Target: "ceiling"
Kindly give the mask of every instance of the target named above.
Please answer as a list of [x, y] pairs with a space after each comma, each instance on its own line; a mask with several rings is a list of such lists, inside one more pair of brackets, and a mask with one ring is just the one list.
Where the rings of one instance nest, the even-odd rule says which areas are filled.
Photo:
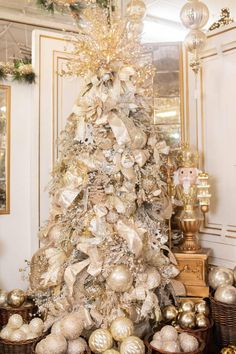
[[[27, 53], [26, 49], [31, 49], [31, 33], [34, 28], [43, 28], [53, 30], [61, 30], [62, 29], [71, 31], [76, 29], [75, 24], [70, 16], [57, 13], [52, 15], [36, 6], [36, 0], [0, 0], [0, 61], [15, 57], [23, 56]], [[187, 30], [180, 24], [179, 13], [186, 0], [146, 0], [147, 12], [144, 24], [143, 42], [154, 42], [183, 40]], [[209, 24], [213, 23], [219, 16], [220, 9], [224, 7], [229, 7], [234, 18], [236, 19], [236, 0], [204, 0], [210, 11], [210, 15]], [[126, 0], [121, 0], [124, 8]], [[19, 24], [14, 22], [22, 22], [28, 24]]]

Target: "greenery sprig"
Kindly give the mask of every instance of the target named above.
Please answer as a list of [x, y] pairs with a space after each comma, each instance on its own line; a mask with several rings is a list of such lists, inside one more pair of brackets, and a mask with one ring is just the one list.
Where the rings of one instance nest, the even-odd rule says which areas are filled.
[[0, 64], [0, 80], [9, 80], [9, 79], [14, 81], [23, 82], [30, 84], [34, 83], [35, 81], [36, 76], [32, 68], [31, 62], [27, 59], [20, 59], [18, 60], [14, 60], [13, 62], [1, 63]]

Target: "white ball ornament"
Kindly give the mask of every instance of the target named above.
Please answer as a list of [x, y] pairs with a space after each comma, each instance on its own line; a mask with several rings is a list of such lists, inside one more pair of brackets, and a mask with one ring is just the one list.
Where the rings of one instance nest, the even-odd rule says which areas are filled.
[[227, 286], [222, 286], [218, 287], [214, 295], [214, 298], [218, 301], [228, 304], [236, 304], [236, 289], [235, 287], [230, 285], [225, 285]]
[[45, 348], [47, 349], [47, 353], [50, 354], [65, 354], [67, 351], [67, 342], [65, 338], [61, 335], [59, 335], [51, 334], [47, 336], [45, 340]]
[[153, 336], [153, 340], [158, 341], [160, 341], [158, 340], [162, 341], [162, 336], [160, 331], [156, 332]]
[[1, 330], [0, 335], [1, 338], [6, 340], [10, 340], [10, 338], [13, 332], [13, 329], [7, 326], [5, 327]]
[[121, 344], [120, 349], [120, 353], [123, 354], [144, 354], [145, 352], [145, 347], [143, 341], [139, 338], [135, 336], [129, 336], [131, 337], [127, 337]]
[[29, 324], [29, 329], [30, 331], [39, 335], [41, 335], [43, 333], [44, 325], [44, 321], [43, 323], [42, 319], [38, 318], [35, 318], [31, 320]]
[[65, 338], [69, 340], [73, 340], [79, 338], [84, 328], [82, 320], [78, 313], [72, 313], [68, 315], [61, 320], [61, 330], [62, 334]]
[[29, 325], [27, 324], [23, 324], [20, 328], [20, 330], [27, 334], [27, 332], [28, 334], [30, 330], [29, 329]]
[[125, 317], [119, 317], [112, 322], [110, 330], [113, 338], [117, 341], [122, 341], [126, 338], [132, 335], [134, 331], [134, 327], [133, 322], [129, 319]]
[[87, 345], [86, 341], [82, 338], [79, 338], [68, 342], [67, 354], [79, 354], [85, 352], [88, 346]]
[[39, 337], [37, 336], [39, 335], [33, 332], [29, 331], [30, 332], [26, 333], [26, 339], [29, 340]]
[[92, 351], [96, 353], [101, 353], [106, 351], [107, 350], [112, 348], [113, 344], [113, 339], [111, 334], [108, 330], [104, 329], [98, 329], [94, 331], [93, 331], [89, 339], [89, 346]]
[[133, 281], [133, 277], [132, 274], [126, 265], [122, 264], [114, 267], [111, 273], [107, 279], [107, 284], [113, 291], [120, 292], [124, 292], [129, 290], [132, 285]]
[[180, 352], [180, 347], [178, 343], [179, 342], [173, 341], [164, 341], [162, 344], [162, 349], [167, 352], [173, 353]]
[[8, 321], [8, 326], [12, 328], [13, 329], [19, 329], [23, 324], [23, 320], [22, 316], [18, 314], [15, 314], [11, 316], [10, 317]]
[[58, 321], [54, 323], [51, 329], [51, 333], [54, 334], [59, 335], [63, 335], [62, 332], [61, 321]]
[[219, 267], [214, 267], [209, 273], [208, 279], [209, 283], [209, 284], [213, 289], [217, 289], [219, 286], [224, 285], [233, 285], [234, 279], [233, 275], [233, 271], [227, 268]]
[[28, 338], [27, 337], [26, 333], [25, 333], [19, 329], [15, 329], [17, 330], [13, 331], [10, 337], [10, 340], [14, 342], [17, 342], [24, 341]]
[[37, 343], [35, 350], [35, 354], [45, 354], [46, 350], [45, 346], [46, 342], [46, 339], [41, 340], [39, 343]]
[[163, 327], [160, 332], [163, 342], [176, 341], [178, 338], [178, 333], [176, 329], [174, 327], [170, 325], [167, 325]]
[[179, 336], [179, 340], [181, 349], [185, 352], [189, 352], [196, 351], [198, 349], [199, 345], [198, 341], [195, 337], [190, 335], [186, 333], [181, 333]]
[[154, 348], [158, 350], [162, 350], [163, 343], [162, 340], [157, 340], [153, 339], [150, 343], [150, 345]]

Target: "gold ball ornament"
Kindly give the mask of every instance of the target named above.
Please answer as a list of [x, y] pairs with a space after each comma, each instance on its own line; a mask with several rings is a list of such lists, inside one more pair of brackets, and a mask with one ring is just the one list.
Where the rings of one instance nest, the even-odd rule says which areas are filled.
[[129, 336], [131, 337], [127, 337], [121, 344], [120, 349], [120, 353], [123, 354], [144, 354], [145, 352], [145, 347], [143, 341], [139, 338], [135, 336]]
[[228, 304], [236, 304], [236, 288], [230, 285], [225, 285], [227, 286], [222, 286], [218, 287], [214, 295], [214, 298], [218, 301]]
[[187, 312], [194, 311], [195, 305], [193, 301], [187, 300], [189, 301], [184, 301], [180, 303], [179, 310], [179, 312]]
[[89, 346], [91, 350], [95, 353], [101, 353], [106, 351], [107, 350], [112, 348], [113, 344], [113, 339], [111, 334], [108, 330], [104, 329], [97, 329], [90, 335], [89, 342]]
[[205, 46], [207, 37], [206, 37], [205, 33], [199, 30], [192, 30], [187, 35], [184, 40], [184, 43], [186, 48], [190, 53], [194, 53], [196, 51], [201, 51], [204, 47]]
[[61, 321], [61, 333], [66, 339], [71, 340], [76, 339], [80, 336], [82, 332], [84, 327], [83, 322], [81, 319], [81, 316], [77, 313], [70, 313], [70, 314], [64, 317]]
[[219, 267], [215, 267], [209, 272], [208, 281], [211, 288], [216, 289], [220, 286], [231, 285], [233, 285], [234, 280], [233, 271], [227, 268]]
[[127, 10], [128, 20], [132, 22], [140, 22], [144, 18], [146, 11], [146, 7], [145, 3], [141, 0], [132, 0], [128, 3], [127, 8]]
[[132, 285], [133, 281], [133, 277], [132, 274], [126, 265], [121, 264], [114, 267], [111, 273], [107, 279], [107, 284], [113, 291], [120, 292], [124, 292], [129, 290]]
[[112, 322], [110, 329], [112, 336], [116, 341], [122, 341], [126, 338], [132, 335], [133, 335], [134, 330], [134, 326], [132, 321], [129, 319], [125, 317], [119, 317]]
[[172, 305], [168, 305], [163, 308], [162, 313], [164, 320], [168, 321], [172, 321], [173, 320], [177, 317], [178, 313], [178, 309], [174, 306]]
[[199, 328], [205, 328], [209, 326], [210, 325], [210, 321], [209, 320], [204, 314], [200, 313], [201, 314], [197, 314], [196, 317], [196, 326]]
[[19, 329], [23, 324], [23, 319], [21, 315], [17, 314], [14, 314], [9, 317], [7, 326], [15, 330], [15, 329]]
[[190, 29], [199, 29], [205, 26], [209, 18], [209, 12], [208, 8], [205, 4], [200, 1], [196, 0], [192, 0], [185, 4], [181, 10], [180, 14], [180, 18], [184, 26]]
[[0, 289], [0, 306], [5, 306], [7, 303], [7, 295], [8, 293], [4, 290]]
[[15, 289], [10, 292], [9, 293], [7, 297], [7, 301], [10, 306], [16, 308], [22, 306], [25, 301], [26, 297], [26, 295], [24, 291], [20, 289]]
[[196, 317], [194, 312], [190, 311], [188, 312], [183, 312], [179, 314], [178, 319], [178, 324], [179, 324], [181, 328], [186, 329], [191, 329], [195, 328], [196, 324]]
[[205, 314], [203, 315], [208, 316], [210, 311], [209, 312], [209, 308], [206, 302], [206, 301], [203, 300], [195, 304], [195, 312], [199, 314]]

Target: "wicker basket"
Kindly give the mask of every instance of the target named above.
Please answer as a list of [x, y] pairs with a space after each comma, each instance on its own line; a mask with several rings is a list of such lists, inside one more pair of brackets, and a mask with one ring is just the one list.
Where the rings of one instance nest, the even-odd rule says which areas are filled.
[[210, 295], [210, 302], [212, 317], [215, 323], [214, 328], [214, 336], [216, 340], [218, 346], [222, 347], [227, 345], [232, 344], [236, 345], [236, 305], [223, 303], [216, 300]]
[[34, 303], [30, 302], [26, 302], [24, 305], [18, 308], [14, 308], [9, 306], [0, 307], [0, 326], [2, 327], [6, 325], [10, 316], [14, 314], [18, 314], [22, 316], [23, 320], [28, 323], [37, 312], [38, 310], [37, 306]]
[[[170, 354], [170, 352], [167, 352], [163, 350], [158, 349], [158, 350], [155, 348], [150, 344], [150, 340], [152, 339], [153, 334], [151, 334], [146, 337], [144, 341], [145, 344], [148, 349], [148, 354], [153, 354], [151, 353], [160, 354]], [[189, 352], [185, 352], [185, 354], [203, 354], [205, 349], [205, 344], [203, 340], [195, 335], [192, 336], [196, 337], [199, 343], [199, 348], [195, 351]], [[175, 352], [177, 353], [172, 353], [175, 354], [183, 354], [183, 352]]]
[[11, 342], [6, 340], [0, 339], [0, 353], [3, 354], [32, 354], [32, 349], [34, 344], [44, 338], [45, 334], [37, 338], [32, 339], [27, 341], [15, 342]]

